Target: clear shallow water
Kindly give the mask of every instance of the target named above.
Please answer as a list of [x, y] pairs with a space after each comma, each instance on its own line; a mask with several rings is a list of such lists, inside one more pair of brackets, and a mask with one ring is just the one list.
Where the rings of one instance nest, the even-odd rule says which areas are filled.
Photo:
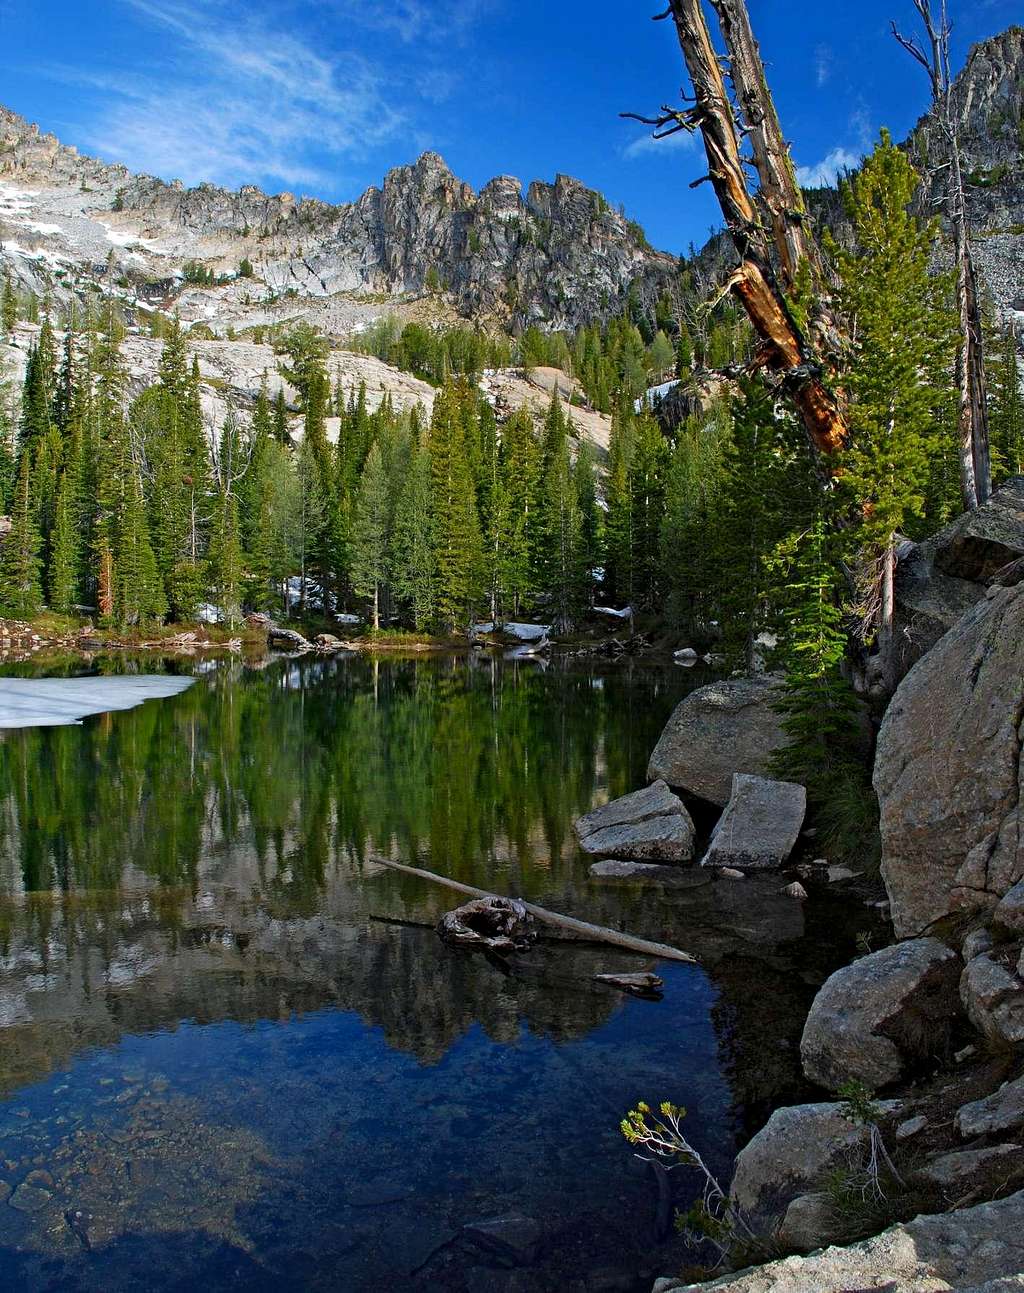
[[[679, 891], [593, 883], [571, 837], [571, 819], [594, 804], [643, 784], [647, 756], [675, 701], [703, 679], [674, 668], [625, 670], [424, 659], [167, 665], [203, 676], [187, 693], [70, 728], [9, 732], [0, 737], [0, 1285], [30, 1289], [288, 1289], [648, 1287], [650, 1270], [673, 1270], [679, 1251], [655, 1245], [656, 1184], [616, 1131], [620, 1116], [641, 1097], [685, 1103], [694, 1141], [724, 1175], [738, 1141], [774, 1106], [800, 1094], [795, 1042], [812, 985], [846, 954], [854, 936], [830, 907], [781, 898], [776, 879], [735, 884], [695, 872]], [[540, 944], [507, 973], [484, 959], [445, 950], [429, 927], [458, 898], [375, 864], [381, 854], [688, 948], [703, 964], [661, 966], [667, 992], [658, 1004], [627, 998], [592, 981], [595, 971], [645, 968], [649, 963], [611, 948]], [[529, 1269], [509, 1272], [459, 1234], [463, 1225], [516, 1212], [538, 1221], [543, 1238]], [[672, 1185], [685, 1206], [693, 1185], [678, 1171]], [[105, 662], [103, 666], [152, 672], [157, 662]]]

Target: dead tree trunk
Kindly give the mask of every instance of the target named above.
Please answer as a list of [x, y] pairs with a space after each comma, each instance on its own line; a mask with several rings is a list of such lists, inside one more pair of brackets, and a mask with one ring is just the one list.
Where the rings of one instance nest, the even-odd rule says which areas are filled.
[[947, 154], [942, 161], [947, 173], [942, 203], [954, 242], [959, 316], [959, 325], [955, 369], [959, 400], [959, 448], [962, 502], [968, 511], [987, 501], [991, 492], [991, 471], [981, 313], [968, 221], [960, 144], [953, 101], [949, 53], [950, 26], [945, 0], [941, 0], [938, 21], [932, 12], [930, 0], [912, 0], [926, 33], [927, 50], [913, 37], [904, 36], [893, 22], [891, 31], [899, 43], [925, 70], [932, 90], [932, 116]]
[[770, 236], [750, 193], [743, 168], [735, 117], [720, 64], [710, 36], [701, 0], [672, 0], [666, 15], [671, 14], [693, 87], [695, 106], [662, 120], [676, 119], [677, 128], [700, 129], [708, 162], [708, 174], [741, 262], [728, 283], [743, 305], [760, 339], [763, 363], [779, 375], [800, 413], [812, 445], [829, 469], [848, 439], [844, 406], [826, 383], [823, 357], [796, 323], [772, 264], [772, 245], [778, 248], [784, 281], [797, 272], [810, 236], [799, 215], [803, 201], [794, 200], [795, 181], [742, 0], [722, 0], [720, 8], [732, 39], [733, 75], [755, 142], [755, 153], [769, 215], [776, 230]]

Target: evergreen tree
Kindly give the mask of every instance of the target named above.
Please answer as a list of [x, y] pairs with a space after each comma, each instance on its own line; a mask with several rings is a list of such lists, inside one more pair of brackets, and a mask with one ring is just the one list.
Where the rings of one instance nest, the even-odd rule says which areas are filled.
[[391, 528], [391, 499], [388, 475], [379, 442], [375, 442], [369, 452], [361, 474], [352, 530], [352, 559], [351, 572], [352, 586], [355, 593], [372, 601], [372, 624], [375, 632], [380, 628], [380, 599], [382, 587], [388, 582], [390, 572], [389, 535]]
[[851, 320], [855, 351], [845, 380], [850, 396], [851, 445], [841, 483], [856, 502], [866, 598], [862, 616], [877, 622], [883, 669], [892, 686], [892, 596], [895, 533], [912, 529], [922, 515], [935, 443], [936, 410], [952, 399], [951, 379], [953, 319], [949, 304], [949, 277], [929, 274], [929, 257], [938, 230], [934, 224], [924, 226], [907, 210], [919, 179], [907, 158], [884, 130], [879, 143], [860, 171], [841, 186], [842, 199], [856, 236], [857, 250], [837, 253], [842, 306]]
[[408, 609], [414, 628], [419, 631], [425, 628], [434, 618], [434, 594], [436, 577], [431, 462], [428, 450], [424, 444], [414, 444], [406, 473], [397, 499], [390, 564], [394, 594]]
[[71, 614], [78, 601], [78, 584], [81, 566], [78, 486], [77, 471], [72, 467], [63, 472], [57, 494], [48, 576], [49, 606], [60, 614]]
[[988, 383], [990, 397], [989, 422], [992, 447], [994, 474], [998, 483], [1010, 476], [1024, 473], [1024, 396], [1021, 389], [1021, 365], [1018, 357], [1016, 332], [1012, 326], [1007, 326], [995, 345], [988, 348], [986, 353], [990, 356]]
[[21, 618], [31, 618], [39, 611], [42, 601], [39, 552], [40, 543], [32, 505], [30, 479], [30, 455], [22, 453], [14, 493], [10, 529], [0, 548], [0, 613]]
[[428, 441], [434, 509], [435, 613], [441, 626], [449, 630], [467, 626], [480, 589], [483, 561], [482, 542], [476, 505], [475, 484], [466, 438], [467, 405], [477, 399], [475, 389], [463, 380], [443, 386], [435, 402]]
[[499, 481], [492, 522], [497, 554], [497, 615], [502, 619], [510, 612], [518, 616], [522, 604], [535, 595], [536, 555], [539, 547], [541, 474], [542, 470], [541, 452], [529, 413], [521, 409], [511, 416], [502, 429], [499, 458]]
[[2, 297], [0, 297], [0, 322], [2, 322], [3, 331], [8, 335], [12, 334], [17, 320], [17, 303], [9, 271], [5, 266], [3, 278]]

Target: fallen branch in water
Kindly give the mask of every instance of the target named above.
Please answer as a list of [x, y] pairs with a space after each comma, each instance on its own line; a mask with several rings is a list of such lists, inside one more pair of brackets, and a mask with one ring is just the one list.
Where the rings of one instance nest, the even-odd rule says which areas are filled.
[[[621, 947], [634, 952], [663, 959], [691, 963], [696, 963], [697, 958], [676, 948], [636, 937], [627, 933], [610, 929], [556, 913], [524, 901], [525, 909], [541, 922], [562, 928], [595, 940]], [[369, 860], [399, 872], [432, 882], [473, 897], [488, 898], [498, 896], [483, 890], [422, 869], [377, 856]]]

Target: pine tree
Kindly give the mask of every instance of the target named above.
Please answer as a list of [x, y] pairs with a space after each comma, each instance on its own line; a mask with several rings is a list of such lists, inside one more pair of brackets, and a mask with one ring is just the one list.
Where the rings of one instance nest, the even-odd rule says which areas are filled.
[[499, 459], [499, 481], [493, 521], [497, 559], [498, 616], [503, 619], [509, 612], [518, 616], [522, 604], [535, 595], [536, 554], [539, 546], [541, 472], [541, 452], [529, 413], [519, 409], [502, 428]]
[[434, 508], [434, 528], [436, 579], [435, 611], [440, 625], [449, 630], [468, 625], [474, 604], [481, 590], [483, 561], [482, 542], [476, 504], [475, 485], [466, 439], [466, 404], [478, 398], [474, 388], [462, 380], [443, 386], [435, 401], [428, 440]]
[[71, 614], [78, 601], [78, 583], [81, 566], [79, 517], [78, 508], [77, 470], [73, 465], [62, 474], [57, 496], [48, 575], [49, 606], [60, 614]]
[[391, 501], [388, 475], [379, 443], [374, 442], [362, 470], [353, 521], [351, 548], [351, 577], [353, 590], [359, 596], [372, 599], [372, 624], [375, 632], [380, 629], [380, 599], [382, 587], [388, 582], [390, 572], [389, 551], [389, 535], [391, 528]]
[[0, 300], [0, 322], [2, 322], [3, 330], [8, 336], [13, 332], [17, 319], [17, 302], [10, 276], [9, 270], [5, 267], [3, 279], [2, 296]]
[[842, 198], [857, 241], [857, 251], [837, 253], [842, 307], [853, 322], [854, 352], [845, 381], [850, 395], [851, 445], [841, 483], [854, 498], [861, 520], [859, 533], [864, 571], [865, 603], [861, 616], [877, 623], [883, 670], [889, 686], [893, 686], [892, 619], [895, 533], [909, 530], [922, 515], [935, 443], [936, 410], [952, 399], [953, 318], [949, 305], [949, 279], [929, 274], [929, 257], [938, 230], [934, 224], [924, 226], [907, 210], [919, 180], [906, 156], [883, 130], [881, 140], [858, 174], [842, 185]]
[[6, 615], [27, 619], [37, 614], [42, 602], [42, 590], [40, 580], [40, 541], [36, 526], [31, 497], [30, 472], [30, 455], [22, 452], [14, 493], [10, 529], [0, 548], [0, 612]]
[[433, 620], [435, 606], [434, 595], [436, 575], [431, 462], [427, 448], [421, 444], [414, 444], [396, 506], [390, 563], [393, 590], [396, 596], [408, 609], [415, 629], [420, 632]]
[[631, 412], [621, 405], [613, 416], [609, 448], [609, 463], [606, 485], [605, 548], [605, 587], [611, 600], [632, 606], [636, 593], [635, 579], [636, 538], [633, 511], [635, 496], [632, 471], [635, 442], [634, 418]]
[[1010, 476], [1024, 473], [1024, 396], [1021, 389], [1021, 367], [1017, 350], [1017, 336], [1013, 326], [1006, 326], [994, 347], [988, 347], [986, 353], [990, 356], [988, 385], [990, 396], [989, 420], [992, 448], [994, 474], [998, 483]]

